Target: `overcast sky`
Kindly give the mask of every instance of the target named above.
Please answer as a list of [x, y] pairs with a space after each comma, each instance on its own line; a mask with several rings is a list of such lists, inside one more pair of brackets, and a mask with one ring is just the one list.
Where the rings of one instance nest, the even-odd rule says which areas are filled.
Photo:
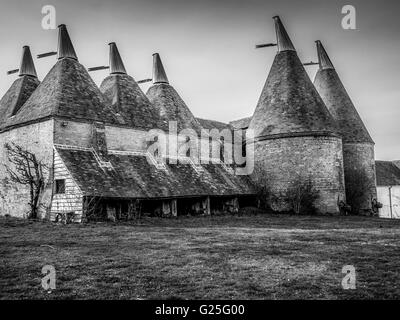
[[[225, 122], [252, 115], [276, 52], [276, 47], [254, 50], [255, 44], [276, 41], [272, 16], [279, 14], [302, 61], [317, 60], [314, 40], [321, 39], [342, 80], [376, 144], [376, 158], [385, 160], [400, 159], [400, 25], [398, 1], [380, 0], [319, 1], [313, 0], [293, 1], [243, 0], [72, 0], [1, 0], [0, 17], [1, 60], [0, 65], [0, 95], [4, 94], [18, 75], [6, 76], [6, 71], [19, 67], [22, 45], [30, 45], [33, 54], [56, 50], [57, 30], [43, 30], [41, 7], [48, 4], [55, 5], [57, 24], [66, 23], [80, 62], [86, 67], [102, 65], [108, 65], [108, 42], [116, 41], [128, 72], [137, 80], [151, 77], [152, 53], [160, 52], [169, 79], [196, 116]], [[341, 28], [342, 6], [349, 3], [356, 8], [357, 30], [345, 30]], [[56, 61], [54, 56], [34, 61], [41, 81]], [[107, 70], [90, 73], [97, 84], [108, 75]], [[313, 80], [317, 67], [308, 67], [309, 75]], [[142, 85], [145, 92], [149, 85]]]

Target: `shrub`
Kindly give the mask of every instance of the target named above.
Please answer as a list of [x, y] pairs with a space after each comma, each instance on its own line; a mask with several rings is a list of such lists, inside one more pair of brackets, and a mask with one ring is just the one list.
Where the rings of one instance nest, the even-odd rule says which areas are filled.
[[272, 199], [272, 195], [268, 178], [267, 172], [259, 165], [255, 167], [252, 175], [256, 191], [256, 202], [257, 208], [268, 211], [272, 211], [271, 207]]
[[286, 197], [287, 202], [291, 205], [291, 211], [295, 214], [315, 214], [317, 211], [315, 205], [316, 200], [319, 198], [319, 191], [315, 189], [315, 188], [311, 179], [312, 178], [304, 179], [300, 177], [294, 181], [292, 185], [287, 192]]

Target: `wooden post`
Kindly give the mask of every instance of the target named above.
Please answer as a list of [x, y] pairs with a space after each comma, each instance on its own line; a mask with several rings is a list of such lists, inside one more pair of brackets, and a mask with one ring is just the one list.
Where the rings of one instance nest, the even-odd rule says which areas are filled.
[[163, 201], [162, 204], [162, 214], [164, 215], [168, 215], [170, 212], [170, 201], [166, 200], [168, 201]]
[[206, 215], [210, 215], [211, 214], [210, 201], [210, 197], [206, 197], [203, 201], [203, 206], [204, 212]]
[[109, 204], [108, 203], [106, 207], [107, 215], [107, 220], [114, 222], [116, 221], [116, 209], [113, 205]]
[[172, 201], [171, 199], [171, 210], [172, 216], [177, 217], [178, 213], [177, 212], [177, 199], [173, 199]]

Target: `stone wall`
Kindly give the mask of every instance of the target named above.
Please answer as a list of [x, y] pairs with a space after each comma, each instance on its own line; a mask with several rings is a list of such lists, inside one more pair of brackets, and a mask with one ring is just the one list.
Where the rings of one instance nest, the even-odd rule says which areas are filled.
[[73, 121], [59, 120], [55, 119], [54, 122], [54, 143], [56, 144], [69, 145], [87, 148], [91, 146], [91, 137], [92, 127], [90, 123], [86, 123]]
[[[8, 178], [5, 166], [8, 164], [7, 155], [3, 144], [13, 142], [32, 152], [40, 159], [44, 161], [52, 168], [53, 150], [53, 120], [31, 124], [23, 127], [19, 127], [5, 132], [0, 133], [0, 214], [3, 215], [7, 214], [18, 217], [27, 217], [29, 210], [28, 204], [30, 200], [29, 191], [29, 187], [13, 183]], [[50, 204], [51, 196], [50, 184], [48, 184], [40, 201], [46, 206]], [[45, 211], [40, 212], [41, 217], [44, 217]]]
[[345, 177], [346, 192], [348, 200], [350, 200], [350, 193], [358, 191], [351, 189], [363, 188], [362, 184], [366, 183], [369, 187], [364, 189], [364, 195], [358, 199], [355, 203], [348, 203], [351, 205], [359, 209], [361, 213], [370, 211], [371, 207], [371, 200], [377, 198], [375, 165], [374, 145], [369, 143], [345, 143], [343, 147], [344, 171]]
[[[343, 169], [342, 144], [340, 138], [330, 137], [293, 137], [289, 138], [272, 139], [255, 142], [254, 155], [255, 165], [265, 172], [266, 178], [271, 191], [279, 200], [273, 201], [272, 206], [274, 210], [283, 211], [290, 210], [290, 204], [284, 199], [296, 179], [306, 180], [310, 178], [314, 186], [319, 192], [319, 198], [316, 202], [316, 207], [319, 213], [339, 213], [338, 200], [345, 200], [344, 176]], [[257, 170], [253, 174], [254, 180], [258, 181], [254, 174], [260, 174]]]

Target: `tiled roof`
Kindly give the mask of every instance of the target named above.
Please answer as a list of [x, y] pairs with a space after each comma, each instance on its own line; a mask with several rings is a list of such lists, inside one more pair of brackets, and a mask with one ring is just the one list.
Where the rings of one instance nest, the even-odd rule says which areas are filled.
[[184, 129], [189, 128], [195, 130], [199, 135], [201, 132], [201, 126], [198, 120], [194, 117], [192, 113], [185, 103], [174, 88], [170, 85], [166, 83], [158, 83], [151, 86], [148, 90], [146, 94], [150, 101], [158, 111], [161, 116], [167, 121], [176, 121], [178, 128], [178, 132]]
[[135, 128], [147, 130], [154, 128], [159, 128], [164, 130], [168, 129], [167, 121], [161, 118], [156, 108], [151, 104], [149, 100], [132, 77], [126, 74], [112, 74], [102, 81], [100, 89], [105, 98], [107, 106], [112, 110], [116, 117], [119, 124], [129, 126]]
[[400, 168], [396, 166], [393, 162], [389, 161], [377, 161], [375, 162], [376, 166], [376, 171], [377, 185], [380, 186], [389, 186], [400, 185]]
[[11, 116], [17, 112], [31, 95], [40, 83], [38, 79], [34, 77], [30, 76], [22, 76], [17, 79], [14, 82], [6, 93], [0, 101], [0, 128], [3, 128]]
[[6, 125], [10, 126], [44, 118], [50, 116], [55, 116], [73, 119], [80, 119], [100, 121], [107, 123], [117, 123], [116, 117], [111, 111], [106, 108], [102, 94], [89, 75], [84, 67], [74, 59], [65, 58], [58, 61], [46, 76], [41, 84], [37, 88], [15, 116], [7, 121]]
[[392, 161], [396, 166], [400, 168], [400, 160], [395, 160], [393, 161]]
[[210, 130], [215, 129], [213, 128], [220, 130], [220, 131], [224, 129], [232, 129], [230, 125], [230, 124], [225, 123], [213, 120], [198, 118], [196, 118], [197, 120], [200, 124], [202, 128]]
[[130, 198], [159, 198], [201, 196], [244, 195], [253, 193], [252, 187], [248, 177], [231, 174], [220, 165], [211, 164], [203, 166], [203, 172], [197, 172], [191, 164], [165, 164], [167, 170], [157, 169], [154, 164], [149, 163], [145, 155], [131, 154], [121, 154], [109, 153], [109, 161], [114, 169], [104, 169], [100, 167], [94, 155], [91, 151], [67, 149], [56, 147], [57, 151], [74, 179], [85, 195], [95, 195], [105, 197]]
[[243, 129], [248, 128], [249, 125], [251, 121], [252, 117], [250, 117], [252, 116], [236, 120], [230, 122], [230, 125], [236, 129]]
[[309, 134], [337, 135], [337, 130], [333, 119], [308, 76], [302, 64], [295, 51], [284, 51], [277, 53], [259, 100], [250, 124], [249, 128], [254, 130], [255, 137], [261, 137], [274, 135]]
[[341, 133], [344, 143], [360, 143], [365, 142], [370, 143], [374, 143], [341, 81], [328, 56], [321, 43], [317, 43], [320, 62], [320, 68], [317, 73], [314, 80], [314, 84], [319, 93], [333, 117], [337, 121], [339, 132]]

